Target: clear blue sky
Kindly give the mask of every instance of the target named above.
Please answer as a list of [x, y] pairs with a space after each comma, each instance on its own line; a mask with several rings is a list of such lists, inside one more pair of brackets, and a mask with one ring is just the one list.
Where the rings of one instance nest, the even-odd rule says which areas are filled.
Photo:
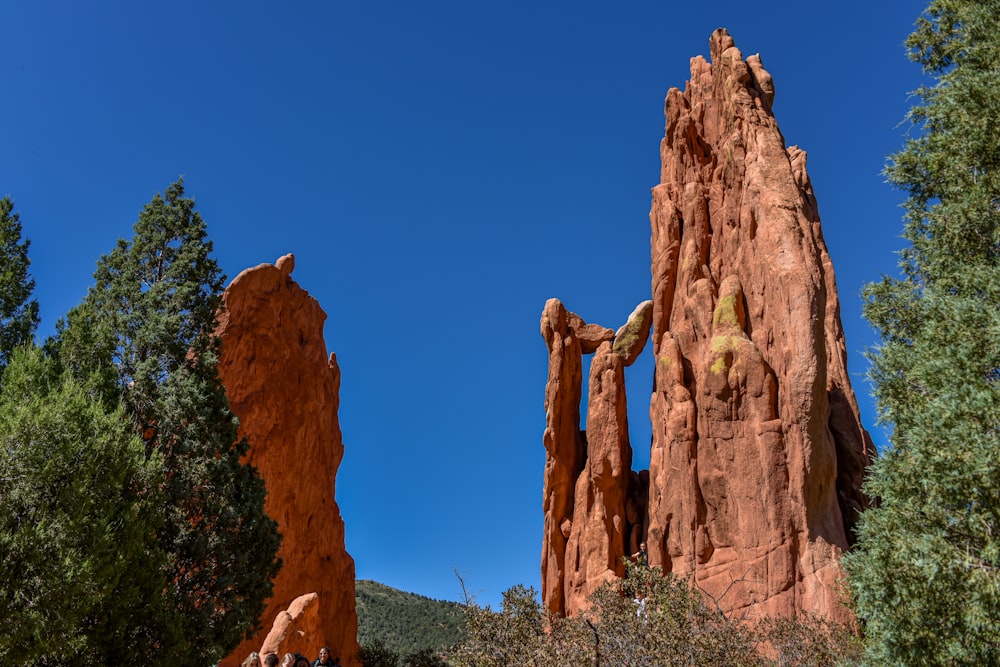
[[[96, 259], [129, 231], [142, 205], [182, 174], [207, 224], [227, 276], [292, 251], [297, 257], [294, 277], [327, 311], [326, 340], [342, 367], [341, 420], [346, 450], [336, 490], [358, 576], [436, 598], [459, 598], [455, 567], [485, 603], [516, 582], [538, 586], [542, 520], [543, 396], [548, 356], [537, 326], [544, 300], [555, 296], [588, 320], [615, 328], [650, 291], [649, 189], [657, 183], [665, 92], [686, 82], [691, 56], [707, 54], [710, 31], [726, 26], [745, 56], [759, 52], [776, 85], [775, 112], [787, 142], [804, 147], [838, 281], [854, 383], [868, 428], [875, 422], [861, 353], [875, 338], [859, 314], [861, 285], [896, 269], [902, 195], [885, 185], [880, 169], [903, 140], [903, 119], [921, 75], [901, 45], [925, 3], [899, 0], [826, 2], [502, 2], [84, 2], [40, 0], [6, 5], [3, 11], [0, 194], [12, 195], [29, 238], [44, 337], [90, 286]], [[630, 417], [637, 467], [648, 464], [650, 363], [647, 357], [629, 369]]]

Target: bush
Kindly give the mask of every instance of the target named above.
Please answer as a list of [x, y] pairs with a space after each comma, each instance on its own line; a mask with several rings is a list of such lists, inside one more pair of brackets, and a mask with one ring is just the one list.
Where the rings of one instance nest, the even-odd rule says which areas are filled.
[[738, 667], [809, 665], [819, 667], [857, 663], [861, 643], [849, 629], [817, 618], [748, 620], [727, 618], [712, 601], [679, 578], [643, 564], [626, 562], [626, 578], [605, 582], [590, 598], [591, 608], [576, 618], [554, 617], [544, 610], [533, 589], [518, 585], [505, 592], [499, 612], [470, 601], [467, 607], [469, 638], [452, 654], [452, 664], [461, 667], [498, 667], [510, 665], [559, 666], [572, 665], [656, 667], [703, 665], [724, 665]]

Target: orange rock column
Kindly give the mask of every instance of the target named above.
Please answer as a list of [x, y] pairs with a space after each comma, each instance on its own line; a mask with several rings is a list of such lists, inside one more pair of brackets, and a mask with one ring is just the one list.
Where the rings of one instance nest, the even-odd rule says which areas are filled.
[[661, 144], [661, 184], [654, 188], [651, 211], [656, 375], [650, 409], [654, 429], [650, 473], [649, 548], [651, 563], [686, 576], [734, 614], [791, 615], [806, 611], [845, 621], [851, 616], [838, 599], [839, 559], [849, 542], [847, 526], [865, 501], [860, 491], [861, 475], [872, 448], [861, 426], [848, 375], [835, 281], [801, 149], [786, 147], [771, 110], [775, 86], [756, 55], [744, 60], [729, 34], [720, 29], [710, 37], [711, 64], [698, 56], [691, 61], [691, 78], [683, 93], [673, 88], [667, 95], [665, 136]]
[[224, 667], [235, 667], [252, 651], [261, 651], [270, 632], [267, 649], [302, 653], [313, 659], [323, 644], [346, 666], [356, 667], [357, 641], [354, 561], [346, 551], [344, 524], [335, 499], [336, 475], [344, 450], [338, 419], [340, 373], [334, 354], [327, 355], [322, 329], [327, 316], [316, 301], [290, 277], [295, 259], [289, 254], [273, 265], [265, 264], [240, 272], [224, 293], [217, 334], [222, 342], [220, 372], [232, 409], [240, 419], [240, 434], [250, 441], [248, 460], [259, 469], [267, 487], [266, 510], [277, 522], [284, 539], [279, 554], [283, 564], [262, 618], [260, 630], [220, 663]]

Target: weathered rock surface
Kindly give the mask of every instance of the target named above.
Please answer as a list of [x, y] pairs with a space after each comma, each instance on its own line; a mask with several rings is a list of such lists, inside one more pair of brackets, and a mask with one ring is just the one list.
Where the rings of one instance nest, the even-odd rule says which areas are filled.
[[[624, 376], [625, 359], [613, 347], [611, 330], [588, 323], [568, 310], [556, 299], [547, 301], [541, 320], [541, 331], [549, 350], [549, 374], [545, 403], [547, 423], [544, 439], [547, 454], [544, 493], [545, 525], [542, 560], [543, 588], [559, 592], [544, 598], [552, 611], [560, 614], [583, 607], [589, 594], [603, 581], [623, 574], [622, 556], [633, 532], [629, 512], [632, 449], [629, 444]], [[580, 403], [582, 395], [582, 353], [594, 352], [590, 368], [586, 432], [580, 430]], [[630, 349], [641, 348], [648, 333], [648, 325], [640, 341], [641, 325], [632, 327]], [[633, 504], [632, 515], [639, 515]]]
[[[587, 547], [569, 555], [546, 531], [542, 598], [551, 610], [572, 614], [584, 607], [579, 591], [590, 590], [613, 568], [605, 558], [634, 550], [638, 536], [646, 537], [650, 563], [687, 577], [730, 613], [758, 615], [794, 615], [805, 610], [843, 621], [851, 617], [838, 598], [839, 557], [849, 547], [854, 519], [867, 502], [859, 487], [873, 448], [862, 426], [846, 368], [846, 354], [833, 269], [822, 235], [816, 202], [805, 167], [805, 152], [786, 146], [771, 111], [775, 86], [756, 55], [744, 60], [729, 34], [720, 28], [710, 37], [711, 65], [700, 57], [691, 60], [691, 78], [684, 92], [671, 88], [665, 101], [666, 131], [661, 146], [661, 183], [652, 190], [652, 339], [656, 361], [650, 409], [653, 431], [650, 470], [637, 474], [616, 467], [631, 457], [624, 423], [595, 392], [593, 370], [584, 461], [572, 448], [571, 418], [547, 422], [546, 527], [558, 496], [559, 517], [572, 516], [566, 549], [576, 546], [572, 536], [585, 533]], [[563, 328], [564, 335], [547, 337], [550, 357], [547, 405], [558, 404], [560, 414], [572, 415], [581, 390], [565, 385], [578, 376], [553, 371], [580, 367], [578, 347], [554, 344], [572, 340], [572, 328]], [[550, 484], [550, 470], [565, 476], [576, 470], [574, 505], [566, 506], [565, 479]], [[601, 369], [598, 390], [625, 385]], [[598, 485], [591, 470], [602, 470], [601, 481], [615, 479], [613, 493]], [[602, 412], [600, 434], [591, 426], [594, 407]], [[592, 364], [603, 369], [606, 363], [599, 347]], [[547, 563], [566, 563], [561, 579]], [[603, 537], [598, 535], [597, 514], [605, 518]], [[567, 443], [563, 448], [549, 448], [549, 440]], [[622, 497], [626, 516], [618, 520]]]
[[611, 342], [603, 342], [595, 353], [590, 366], [586, 438], [587, 449], [585, 466], [575, 485], [573, 524], [567, 543], [566, 567], [568, 576], [566, 602], [568, 608], [582, 608], [592, 591], [608, 578], [624, 575], [623, 557], [628, 534], [626, 507], [632, 452], [628, 440], [627, 410], [624, 379], [624, 365], [621, 357], [613, 351]]
[[266, 634], [284, 621], [285, 637], [281, 644], [283, 651], [299, 651], [312, 656], [324, 644], [347, 665], [356, 665], [355, 564], [345, 548], [344, 524], [335, 499], [335, 477], [344, 451], [338, 419], [340, 373], [334, 354], [327, 355], [322, 329], [326, 316], [316, 301], [291, 278], [294, 258], [287, 254], [274, 265], [264, 264], [241, 272], [224, 292], [217, 333], [222, 342], [220, 372], [232, 409], [240, 419], [240, 433], [251, 443], [247, 459], [257, 467], [267, 486], [266, 511], [276, 520], [284, 539], [279, 553], [283, 563], [261, 621], [262, 631], [239, 646], [221, 665], [237, 665], [252, 651], [260, 651]]
[[544, 599], [553, 612], [565, 613], [565, 586], [569, 576], [566, 567], [567, 542], [573, 526], [575, 484], [585, 463], [586, 445], [580, 426], [580, 404], [582, 392], [582, 350], [577, 330], [585, 326], [583, 320], [569, 311], [556, 299], [549, 299], [545, 305], [541, 319], [541, 332], [549, 351], [548, 377], [545, 395], [546, 427], [543, 437], [546, 454], [543, 497], [544, 523], [542, 558], [542, 588], [549, 593]]
[[625, 366], [631, 366], [643, 350], [648, 339], [652, 323], [653, 303], [650, 299], [639, 304], [629, 316], [625, 324], [615, 332], [613, 349], [622, 359]]
[[282, 656], [287, 653], [299, 653], [303, 655], [311, 655], [316, 652], [314, 638], [319, 630], [321, 620], [318, 615], [319, 597], [316, 593], [309, 593], [294, 599], [288, 609], [277, 613], [272, 626], [258, 652], [262, 656], [272, 653]]

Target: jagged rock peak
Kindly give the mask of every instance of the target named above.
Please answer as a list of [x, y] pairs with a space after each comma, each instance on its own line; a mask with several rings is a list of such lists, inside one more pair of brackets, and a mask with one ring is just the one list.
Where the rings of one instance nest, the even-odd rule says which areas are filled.
[[[608, 556], [632, 552], [638, 537], [647, 543], [650, 563], [688, 578], [728, 612], [779, 615], [812, 612], [843, 621], [851, 616], [839, 599], [840, 556], [851, 545], [853, 520], [868, 501], [860, 491], [862, 474], [874, 450], [862, 426], [846, 366], [846, 350], [832, 265], [823, 237], [803, 150], [786, 146], [772, 112], [775, 85], [757, 55], [744, 60], [728, 32], [719, 28], [710, 37], [711, 63], [696, 56], [684, 92], [672, 87], [665, 100], [665, 132], [661, 144], [661, 183], [652, 190], [651, 225], [652, 290], [651, 319], [655, 367], [650, 409], [653, 433], [649, 472], [625, 474], [617, 466], [630, 455], [626, 423], [615, 417], [625, 386], [598, 346], [591, 368], [587, 434], [579, 433], [580, 347], [568, 325], [550, 344], [546, 406], [560, 405], [559, 413], [547, 412], [542, 596], [550, 610], [572, 614], [584, 608], [584, 593], [602, 578], [616, 574]], [[591, 410], [605, 416], [600, 428], [591, 433]], [[592, 517], [595, 511], [609, 518], [602, 531]]]

